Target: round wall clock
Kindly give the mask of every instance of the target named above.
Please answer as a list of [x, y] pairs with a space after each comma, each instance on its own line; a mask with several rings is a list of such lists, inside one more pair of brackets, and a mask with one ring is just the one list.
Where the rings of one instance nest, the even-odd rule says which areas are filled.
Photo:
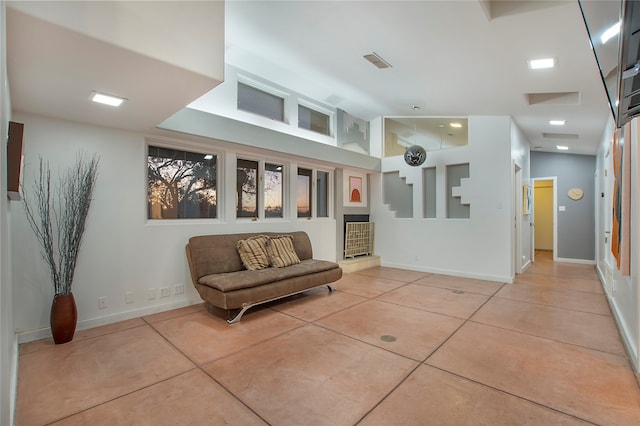
[[568, 191], [568, 197], [573, 200], [580, 200], [583, 196], [584, 194], [582, 189], [580, 188], [573, 188]]

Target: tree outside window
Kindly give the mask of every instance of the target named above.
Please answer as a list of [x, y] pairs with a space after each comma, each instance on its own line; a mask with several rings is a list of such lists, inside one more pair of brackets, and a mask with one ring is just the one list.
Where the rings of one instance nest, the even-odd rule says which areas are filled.
[[264, 170], [264, 197], [265, 203], [264, 210], [265, 218], [283, 218], [283, 166], [278, 164], [272, 164], [266, 163]]
[[297, 200], [297, 213], [298, 217], [311, 217], [312, 207], [312, 170], [300, 168], [299, 167], [297, 179], [298, 183]]
[[258, 206], [258, 193], [257, 189], [258, 185], [258, 162], [250, 160], [238, 159], [237, 164], [236, 197], [236, 211], [237, 217], [246, 217], [257, 218]]
[[148, 219], [217, 218], [217, 156], [152, 146], [149, 146], [148, 151]]

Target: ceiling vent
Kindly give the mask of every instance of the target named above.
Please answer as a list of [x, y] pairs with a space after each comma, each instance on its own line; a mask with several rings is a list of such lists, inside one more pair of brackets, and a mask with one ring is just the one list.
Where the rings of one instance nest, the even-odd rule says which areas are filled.
[[580, 105], [580, 92], [553, 92], [551, 93], [529, 93], [525, 94], [529, 105]]
[[543, 138], [546, 139], [550, 139], [569, 140], [576, 140], [579, 138], [579, 134], [564, 133], [542, 133]]
[[373, 52], [373, 53], [362, 56], [378, 68], [381, 69], [389, 68], [392, 66], [377, 54], [378, 53]]

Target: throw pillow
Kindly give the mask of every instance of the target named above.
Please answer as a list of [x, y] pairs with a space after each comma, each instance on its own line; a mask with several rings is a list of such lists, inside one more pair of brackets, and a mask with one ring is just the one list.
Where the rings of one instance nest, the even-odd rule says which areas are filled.
[[289, 266], [301, 262], [293, 246], [293, 238], [288, 235], [270, 237], [267, 242], [267, 252], [271, 261], [271, 265], [276, 268]]
[[266, 268], [270, 266], [270, 260], [267, 253], [266, 244], [268, 240], [268, 237], [263, 235], [257, 235], [237, 242], [236, 246], [240, 257], [245, 268], [249, 270], [257, 270]]

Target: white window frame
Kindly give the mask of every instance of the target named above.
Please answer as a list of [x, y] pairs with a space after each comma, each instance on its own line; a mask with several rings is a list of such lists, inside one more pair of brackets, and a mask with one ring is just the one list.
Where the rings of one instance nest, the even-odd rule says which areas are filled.
[[[235, 167], [237, 179], [237, 160], [253, 161], [258, 163], [257, 172], [257, 181], [256, 185], [257, 197], [257, 217], [239, 217], [237, 210], [237, 199], [234, 206], [235, 218], [238, 221], [256, 221], [260, 220], [275, 221], [281, 221], [287, 219], [288, 185], [287, 186], [288, 176], [288, 172], [289, 166], [287, 161], [273, 159], [269, 158], [263, 159], [258, 158], [253, 155], [245, 155], [245, 153], [238, 152], [236, 155], [236, 163]], [[282, 167], [282, 208], [283, 210], [281, 218], [265, 218], [265, 191], [264, 180], [265, 166], [267, 163], [281, 165]], [[237, 185], [236, 181], [233, 186]]]
[[[329, 133], [328, 135], [308, 129], [299, 127], [299, 116], [297, 120], [296, 125], [298, 129], [310, 132], [330, 138], [335, 138], [336, 114], [335, 109], [329, 109], [318, 104], [304, 99], [298, 99], [298, 105], [302, 106], [315, 111], [323, 114], [329, 117]], [[296, 106], [296, 114], [298, 114], [298, 106]]]
[[[312, 170], [311, 179], [311, 200], [312, 204], [311, 215], [310, 217], [299, 217], [297, 214], [297, 199], [293, 202], [295, 203], [296, 219], [299, 220], [332, 220], [334, 215], [333, 209], [334, 205], [333, 193], [335, 169], [328, 168], [302, 163], [298, 163], [295, 172], [295, 184], [297, 185], [298, 168]], [[328, 217], [318, 217], [317, 212], [318, 205], [317, 192], [317, 171], [328, 173], [327, 192], [327, 207]]]
[[[226, 185], [224, 177], [225, 164], [224, 160], [225, 156], [223, 151], [219, 149], [212, 149], [207, 145], [189, 142], [166, 139], [145, 138], [145, 152], [143, 157], [145, 178], [145, 194], [142, 213], [144, 218], [145, 225], [172, 226], [178, 225], [207, 224], [219, 223], [224, 221], [225, 204], [224, 200]], [[173, 219], [153, 219], [148, 217], [148, 190], [149, 186], [148, 173], [148, 159], [150, 146], [206, 155], [210, 154], [216, 157], [216, 202], [217, 218], [195, 218]]]
[[[288, 106], [291, 101], [291, 93], [284, 91], [273, 86], [238, 73], [235, 92], [236, 100], [235, 104], [238, 111], [244, 113], [254, 116], [261, 117], [266, 120], [279, 123], [290, 124], [290, 118], [288, 112]], [[239, 84], [243, 84], [277, 97], [283, 99], [283, 121], [272, 119], [266, 116], [242, 109], [238, 108], [238, 88]]]

